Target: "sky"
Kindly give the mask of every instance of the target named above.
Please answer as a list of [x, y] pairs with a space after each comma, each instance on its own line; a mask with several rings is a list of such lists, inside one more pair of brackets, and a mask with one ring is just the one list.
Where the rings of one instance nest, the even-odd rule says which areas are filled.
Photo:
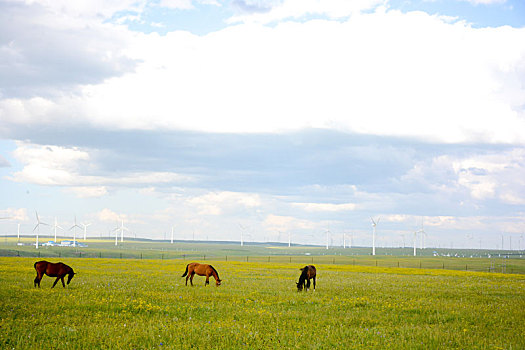
[[87, 237], [108, 236], [123, 221], [128, 236], [158, 239], [171, 238], [189, 240], [270, 241], [330, 245], [372, 246], [372, 217], [376, 222], [376, 246], [412, 246], [416, 231], [419, 247], [525, 249], [525, 3], [520, 0], [322, 0], [118, 0], [112, 1], [0, 0], [0, 219], [0, 235], [14, 234], [33, 235], [37, 216], [50, 226], [40, 226], [40, 234], [52, 234], [56, 217], [59, 239], [80, 233], [71, 227], [77, 222], [87, 224]]

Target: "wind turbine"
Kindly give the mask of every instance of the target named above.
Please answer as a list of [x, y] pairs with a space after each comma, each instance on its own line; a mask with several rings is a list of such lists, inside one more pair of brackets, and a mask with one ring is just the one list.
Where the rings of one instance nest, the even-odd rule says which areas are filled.
[[416, 256], [416, 251], [417, 239], [417, 235], [418, 231], [414, 231], [414, 235], [413, 248], [413, 255]]
[[123, 219], [121, 219], [121, 224], [120, 228], [118, 225], [114, 230], [115, 231], [119, 231], [120, 229], [121, 237], [121, 244], [123, 241], [123, 236], [124, 238], [123, 234], [124, 230], [129, 231], [129, 229], [125, 227], [123, 223]]
[[377, 220], [377, 222], [371, 217], [372, 224], [373, 228], [372, 248], [372, 255], [375, 255], [375, 241], [376, 231], [376, 227], [380, 220], [380, 216]]
[[173, 244], [174, 234], [174, 226], [172, 226], [171, 229], [171, 244]]
[[424, 238], [425, 235], [426, 237], [426, 232], [424, 231], [423, 224], [423, 218], [421, 224], [421, 230], [420, 228], [419, 233], [421, 233], [420, 242], [420, 247], [421, 249], [425, 249]]
[[244, 232], [246, 229], [247, 228], [239, 223], [239, 226], [241, 230], [241, 235], [240, 246], [243, 246], [244, 243], [243, 238]]
[[288, 247], [291, 247], [291, 233], [292, 232], [288, 231]]
[[73, 229], [74, 233], [73, 240], [73, 246], [76, 247], [76, 228], [78, 227], [80, 229], [82, 228], [77, 224], [76, 217], [75, 215], [74, 220], [74, 225], [70, 228], [69, 229], [69, 230]]
[[37, 222], [37, 223], [33, 230], [34, 233], [36, 229], [37, 230], [36, 235], [36, 245], [35, 243], [36, 249], [38, 249], [39, 243], [39, 229], [40, 225], [45, 225], [49, 226], [48, 224], [40, 221], [38, 214], [35, 209], [35, 211]]
[[57, 238], [57, 228], [59, 228], [63, 230], [63, 228], [62, 227], [58, 225], [56, 216], [55, 219], [55, 220], [53, 228], [54, 228], [54, 241], [56, 244]]
[[326, 248], [328, 251], [329, 247], [329, 242], [330, 234], [331, 234], [330, 230], [326, 230]]
[[82, 227], [83, 225], [84, 235], [84, 242], [86, 239], [87, 232], [86, 231], [87, 227], [91, 225], [91, 223], [81, 223]]

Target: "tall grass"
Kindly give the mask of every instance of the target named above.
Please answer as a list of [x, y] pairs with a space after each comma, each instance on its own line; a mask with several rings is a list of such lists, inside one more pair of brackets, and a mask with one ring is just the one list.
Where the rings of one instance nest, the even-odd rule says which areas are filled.
[[298, 293], [295, 287], [301, 265], [287, 263], [211, 261], [223, 280], [222, 287], [204, 286], [204, 278], [196, 276], [194, 280], [195, 287], [186, 287], [181, 276], [187, 262], [175, 260], [62, 259], [78, 273], [67, 288], [50, 288], [54, 279], [45, 276], [41, 283], [42, 288], [33, 288], [35, 258], [0, 258], [0, 348], [33, 349], [80, 349], [93, 348], [122, 349], [187, 348], [214, 349], [242, 348], [257, 349], [275, 348], [346, 349], [521, 349], [525, 348], [525, 275], [404, 268], [366, 267], [326, 264], [316, 265], [318, 272], [317, 291]]

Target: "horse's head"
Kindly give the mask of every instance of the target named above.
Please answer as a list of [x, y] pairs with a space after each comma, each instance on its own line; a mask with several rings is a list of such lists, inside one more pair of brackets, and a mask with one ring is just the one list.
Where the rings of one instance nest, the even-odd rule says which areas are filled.
[[222, 281], [223, 280], [217, 279], [216, 282], [216, 286], [220, 286]]
[[298, 291], [302, 291], [303, 289], [303, 283], [296, 282]]
[[68, 275], [67, 285], [68, 284], [69, 284], [73, 277], [74, 277], [75, 273], [74, 274], [73, 270], [71, 270]]

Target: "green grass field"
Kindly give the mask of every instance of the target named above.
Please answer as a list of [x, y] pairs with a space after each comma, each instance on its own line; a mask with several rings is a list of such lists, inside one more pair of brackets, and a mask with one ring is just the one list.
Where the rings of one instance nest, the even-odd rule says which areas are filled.
[[354, 266], [346, 264], [316, 264], [318, 271], [317, 291], [298, 294], [295, 287], [301, 265], [297, 263], [277, 262], [207, 261], [215, 266], [223, 280], [222, 287], [204, 286], [204, 277], [194, 277], [195, 287], [186, 287], [181, 276], [188, 261], [152, 259], [61, 258], [78, 273], [65, 290], [60, 283], [51, 290], [53, 278], [44, 277], [40, 289], [33, 287], [35, 258], [9, 257], [0, 259], [0, 349], [181, 349], [284, 348], [333, 349], [525, 349], [525, 275], [428, 269], [364, 266]]
[[[242, 247], [235, 243], [179, 242], [172, 244], [167, 242], [140, 240], [129, 240], [115, 247], [113, 240], [89, 239], [87, 248], [57, 247], [41, 247], [37, 250], [34, 246], [34, 237], [22, 237], [21, 241], [26, 245], [18, 247], [16, 237], [5, 237], [0, 242], [0, 256], [45, 258], [54, 259], [77, 258], [155, 259], [164, 260], [231, 261], [309, 264], [329, 264], [367, 266], [463, 270], [525, 274], [525, 252], [489, 250], [441, 249], [432, 248], [418, 249], [418, 256], [413, 257], [412, 248], [376, 248], [377, 256], [371, 256], [371, 247], [349, 248], [333, 247], [328, 250], [324, 247], [316, 246], [295, 246], [264, 244], [247, 244]], [[49, 238], [42, 238], [41, 242], [47, 241]], [[441, 256], [433, 256], [436, 252]]]

